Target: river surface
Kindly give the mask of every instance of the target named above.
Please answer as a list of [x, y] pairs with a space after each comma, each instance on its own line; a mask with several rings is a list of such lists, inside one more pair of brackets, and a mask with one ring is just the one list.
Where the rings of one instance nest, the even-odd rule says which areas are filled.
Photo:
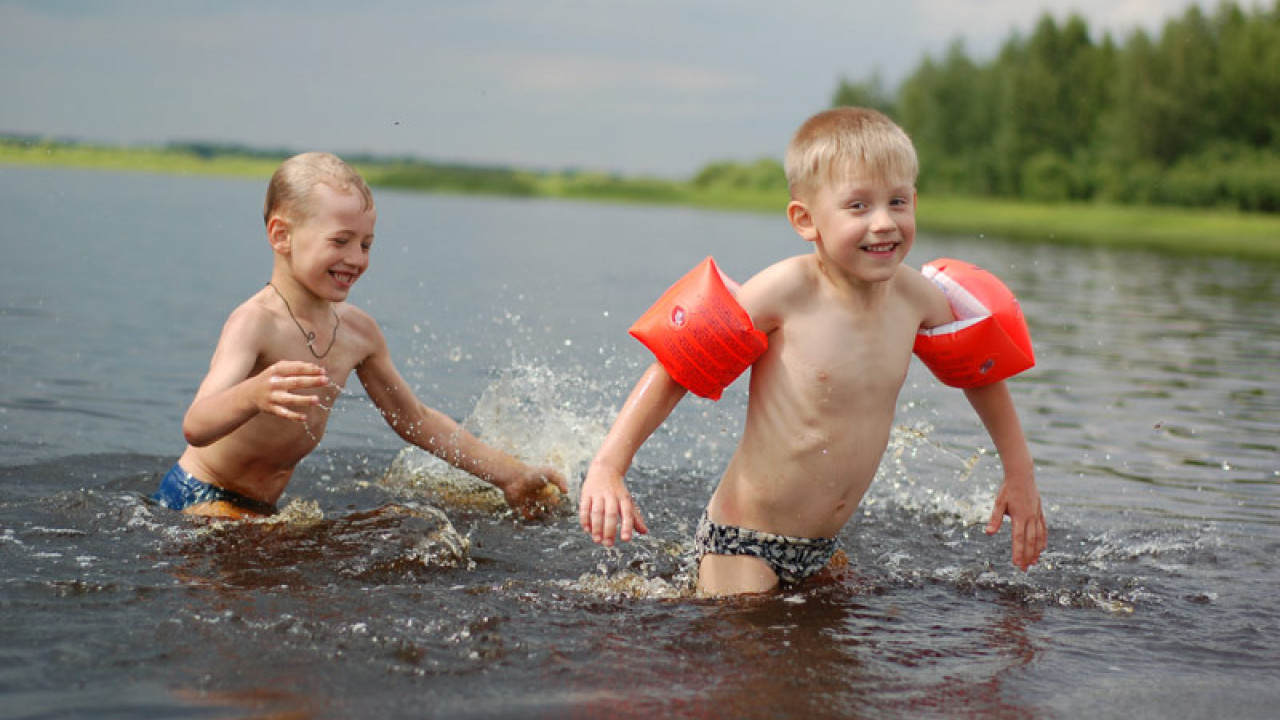
[[[746, 382], [735, 383], [718, 404], [689, 397], [641, 452], [629, 480], [652, 534], [613, 552], [591, 545], [570, 511], [535, 524], [515, 520], [483, 489], [401, 442], [376, 415], [354, 378], [337, 404], [322, 447], [301, 465], [274, 521], [205, 524], [156, 507], [145, 499], [184, 446], [180, 426], [228, 312], [267, 281], [272, 260], [259, 215], [266, 182], [0, 166], [0, 718], [650, 718], [1273, 718], [1280, 703], [1280, 266], [1213, 256], [1191, 258], [983, 238], [919, 237], [911, 262], [955, 256], [990, 268], [1020, 295], [1037, 349], [1038, 367], [1011, 382], [1034, 456], [1052, 535], [1042, 563], [1025, 574], [1010, 566], [1008, 526], [993, 539], [981, 532], [1001, 472], [988, 440], [964, 399], [914, 364], [900, 398], [894, 435], [871, 492], [840, 538], [851, 562], [831, 578], [770, 597], [718, 602], [690, 598], [692, 529], [733, 449], [745, 412]], [[627, 391], [650, 359], [626, 328], [663, 289], [708, 254], [739, 280], [806, 247], [782, 217], [665, 208], [376, 192], [379, 216], [371, 267], [351, 297], [380, 320], [400, 369], [423, 400], [520, 456], [561, 466], [576, 484]]]

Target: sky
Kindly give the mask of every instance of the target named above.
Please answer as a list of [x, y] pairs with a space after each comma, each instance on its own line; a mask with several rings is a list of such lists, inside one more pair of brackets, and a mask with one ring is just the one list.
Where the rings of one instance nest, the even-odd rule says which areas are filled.
[[25, 0], [0, 0], [0, 131], [114, 144], [157, 145], [173, 141], [214, 141], [293, 151], [322, 150], [550, 170], [576, 169], [683, 179], [712, 161], [780, 158], [790, 135], [806, 117], [828, 106], [841, 79], [864, 81], [877, 74], [894, 88], [928, 56], [938, 57], [957, 39], [976, 60], [988, 60], [1014, 32], [1027, 36], [1046, 12], [1059, 21], [1078, 13], [1098, 38], [1105, 32], [1121, 41], [1137, 28], [1154, 33], [1194, 3], [1211, 11], [1217, 1], [1169, 0], [520, 0]]

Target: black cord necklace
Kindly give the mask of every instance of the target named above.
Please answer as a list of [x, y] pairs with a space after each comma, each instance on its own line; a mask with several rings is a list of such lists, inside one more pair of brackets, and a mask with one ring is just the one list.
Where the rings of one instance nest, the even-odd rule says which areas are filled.
[[272, 288], [284, 303], [289, 314], [304, 337], [309, 351], [317, 359], [324, 359], [332, 349], [336, 339], [337, 332], [341, 322], [341, 318], [331, 304], [331, 311], [336, 319], [329, 345], [323, 353], [317, 354], [314, 348], [316, 333], [305, 329], [294, 314], [290, 305], [281, 292], [269, 281], [267, 285]]

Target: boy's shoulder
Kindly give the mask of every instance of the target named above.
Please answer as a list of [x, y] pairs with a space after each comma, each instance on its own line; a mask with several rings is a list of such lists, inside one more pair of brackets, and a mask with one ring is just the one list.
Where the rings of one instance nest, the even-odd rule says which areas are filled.
[[362, 352], [374, 352], [385, 348], [386, 342], [380, 326], [373, 316], [355, 305], [348, 302], [343, 302], [335, 308], [341, 319], [341, 332], [350, 335], [355, 341]]
[[817, 267], [812, 255], [804, 254], [781, 260], [763, 269], [743, 284], [737, 295], [739, 301], [749, 312], [757, 328], [767, 333], [777, 326], [787, 314], [813, 297], [817, 287]]
[[810, 290], [817, 279], [818, 271], [816, 259], [812, 254], [801, 254], [778, 261], [761, 270], [744, 284], [744, 288], [749, 286], [757, 293], [792, 295]]
[[942, 297], [941, 292], [935, 284], [924, 276], [917, 268], [909, 266], [904, 263], [898, 266], [893, 281], [895, 290], [913, 300], [920, 301], [936, 301], [937, 298]]
[[755, 275], [749, 282], [776, 292], [791, 294], [810, 290], [818, 279], [819, 273], [816, 257], [811, 252], [783, 259], [765, 268]]
[[276, 313], [271, 310], [267, 303], [267, 298], [265, 294], [270, 290], [263, 289], [248, 298], [230, 312], [224, 325], [224, 332], [234, 331], [240, 334], [264, 331], [272, 326], [277, 322]]

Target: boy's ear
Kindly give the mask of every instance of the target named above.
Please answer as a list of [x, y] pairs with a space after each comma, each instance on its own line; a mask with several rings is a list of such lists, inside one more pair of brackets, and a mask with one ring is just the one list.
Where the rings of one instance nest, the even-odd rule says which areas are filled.
[[811, 214], [804, 201], [792, 200], [787, 207], [787, 216], [794, 230], [805, 240], [812, 242], [818, 240], [818, 233]]
[[269, 242], [275, 252], [283, 254], [288, 254], [291, 248], [290, 244], [291, 240], [291, 227], [288, 220], [278, 215], [274, 215], [268, 220], [267, 227], [267, 233]]

